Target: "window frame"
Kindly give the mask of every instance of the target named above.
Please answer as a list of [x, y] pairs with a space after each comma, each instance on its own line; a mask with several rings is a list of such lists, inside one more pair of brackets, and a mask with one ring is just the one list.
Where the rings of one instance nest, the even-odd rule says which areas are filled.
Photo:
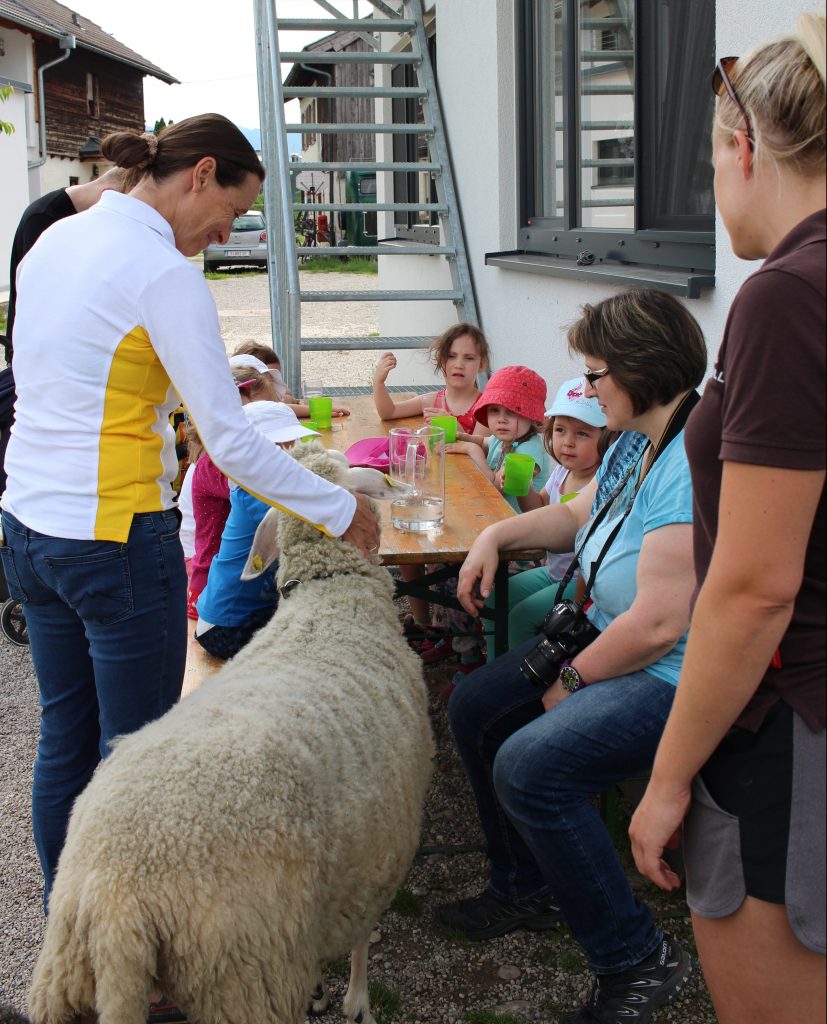
[[[536, 217], [533, 207], [536, 200], [536, 146], [540, 139], [535, 133], [535, 0], [516, 0], [516, 20], [518, 168], [517, 178], [519, 223], [516, 252], [488, 255], [516, 257], [522, 252], [551, 258], [546, 272], [554, 274], [556, 261], [575, 261], [586, 250], [595, 261], [581, 270], [594, 273], [603, 263], [605, 269], [622, 266], [626, 278], [637, 266], [702, 274], [700, 279], [684, 293], [694, 298], [699, 288], [714, 285], [715, 250], [714, 211], [710, 217], [708, 230], [695, 223], [690, 229], [637, 227], [642, 206], [637, 200], [646, 187], [646, 175], [652, 173], [651, 151], [654, 137], [653, 101], [646, 77], [654, 78], [654, 65], [646, 60], [647, 47], [652, 45], [646, 17], [650, 0], [634, 0], [635, 25], [634, 112], [636, 157], [634, 175], [636, 228], [613, 229], [578, 226], [582, 177], [581, 132], [564, 131], [563, 169], [564, 191], [567, 201], [559, 218]], [[577, 124], [581, 85], [578, 52], [578, 21], [572, 15], [580, 0], [566, 0], [566, 14], [563, 31], [563, 123]], [[520, 269], [516, 260], [512, 269]]]

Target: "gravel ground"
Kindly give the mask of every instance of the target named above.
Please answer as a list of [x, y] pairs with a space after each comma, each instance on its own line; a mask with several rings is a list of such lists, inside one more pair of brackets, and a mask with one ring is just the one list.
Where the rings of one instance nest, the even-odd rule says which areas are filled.
[[[378, 924], [371, 953], [370, 977], [374, 1011], [379, 1024], [517, 1024], [555, 1021], [559, 1010], [572, 1008], [585, 998], [591, 983], [581, 951], [565, 929], [540, 935], [520, 932], [482, 944], [470, 944], [440, 932], [433, 915], [439, 903], [477, 892], [485, 880], [485, 860], [481, 852], [441, 853], [419, 855], [393, 906]], [[36, 685], [28, 650], [0, 641], [3, 687], [2, 741], [0, 745], [3, 836], [0, 861], [0, 1003], [21, 1011], [25, 1004], [25, 991], [42, 936], [41, 880], [30, 833], [29, 794], [37, 730]], [[468, 785], [448, 732], [445, 704], [439, 695], [456, 667], [451, 661], [425, 670], [438, 751], [432, 787], [427, 799], [422, 848], [478, 845], [481, 841]], [[678, 1004], [661, 1012], [654, 1021], [684, 1024], [715, 1024], [716, 1019], [701, 981], [694, 981]], [[691, 945], [691, 930], [679, 900], [664, 898], [638, 881], [634, 882], [663, 919], [663, 927]], [[333, 999], [327, 1021], [342, 1020], [340, 1010], [347, 979], [347, 963], [343, 960], [327, 967]], [[11, 1019], [0, 1010], [0, 1023]]]
[[[221, 329], [228, 352], [249, 339], [271, 344], [271, 328], [267, 274], [208, 281], [218, 309]], [[346, 336], [366, 337], [378, 331], [378, 303], [374, 301], [336, 303], [305, 303], [302, 312], [302, 334], [307, 337]], [[316, 378], [336, 387], [370, 386], [373, 367], [380, 353], [373, 351], [328, 351], [302, 353], [302, 374], [305, 379]], [[300, 286], [302, 290], [348, 291], [369, 291], [378, 288], [378, 276], [343, 273], [306, 273], [300, 271]]]
[[[454, 853], [441, 852], [419, 855], [403, 889], [376, 929], [371, 954], [370, 976], [374, 1013], [379, 1024], [518, 1024], [556, 1021], [558, 1011], [580, 1004], [589, 990], [590, 978], [580, 949], [565, 929], [545, 934], [517, 933], [482, 944], [470, 944], [439, 932], [433, 916], [439, 903], [477, 892], [485, 881], [485, 860], [481, 852]], [[28, 649], [15, 647], [0, 637], [0, 680], [3, 712], [0, 722], [0, 800], [3, 839], [0, 845], [0, 1024], [17, 1020], [43, 931], [40, 875], [30, 833], [29, 796], [38, 722], [35, 679]], [[467, 782], [450, 738], [441, 693], [456, 667], [449, 661], [425, 670], [438, 749], [433, 783], [427, 800], [422, 849], [479, 845], [481, 839]], [[248, 338], [270, 338], [266, 280], [264, 276], [211, 282], [228, 348]], [[716, 1018], [701, 980], [696, 980], [676, 1005], [661, 1012], [654, 1021], [684, 1024], [715, 1024]], [[376, 353], [362, 353], [322, 354], [325, 380], [343, 386], [364, 383]], [[662, 919], [664, 927], [692, 946], [691, 930], [680, 899], [666, 897], [639, 881], [632, 869], [629, 875]], [[349, 315], [339, 306], [336, 315], [364, 318], [358, 326], [353, 318], [341, 325], [323, 323], [317, 333], [375, 331], [375, 304], [358, 304]], [[328, 966], [334, 1000], [326, 1020], [339, 1021], [348, 965], [343, 961]], [[375, 279], [336, 274], [313, 277], [311, 287], [354, 288], [358, 280], [372, 287]]]

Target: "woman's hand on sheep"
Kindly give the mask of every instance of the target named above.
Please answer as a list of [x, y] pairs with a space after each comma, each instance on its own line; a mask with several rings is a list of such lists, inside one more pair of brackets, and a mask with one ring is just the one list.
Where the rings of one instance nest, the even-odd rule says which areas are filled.
[[375, 555], [379, 547], [381, 531], [379, 523], [368, 498], [361, 494], [355, 494], [356, 508], [351, 524], [342, 536], [341, 539], [351, 544], [359, 550], [367, 557]]
[[473, 543], [458, 575], [457, 597], [464, 609], [473, 616], [478, 615], [492, 589], [499, 561], [499, 551], [497, 542], [490, 528], [483, 531]]

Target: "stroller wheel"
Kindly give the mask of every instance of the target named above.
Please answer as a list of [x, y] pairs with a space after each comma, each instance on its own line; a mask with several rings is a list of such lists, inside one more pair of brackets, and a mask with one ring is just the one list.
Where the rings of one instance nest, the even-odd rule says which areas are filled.
[[14, 599], [7, 599], [0, 608], [0, 628], [7, 639], [17, 646], [29, 646], [28, 632], [22, 605]]

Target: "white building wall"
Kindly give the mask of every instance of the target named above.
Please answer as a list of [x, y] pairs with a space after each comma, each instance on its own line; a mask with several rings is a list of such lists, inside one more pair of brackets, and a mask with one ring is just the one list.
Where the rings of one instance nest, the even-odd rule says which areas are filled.
[[[485, 252], [516, 249], [517, 225], [516, 75], [514, 31], [514, 0], [437, 0], [437, 41], [439, 86], [481, 321], [493, 349], [494, 367], [523, 362], [544, 376], [550, 390], [579, 371], [580, 363], [569, 358], [565, 340], [566, 325], [576, 319], [583, 303], [596, 302], [617, 290], [604, 283], [590, 283], [509, 271], [485, 265]], [[742, 53], [765, 38], [789, 29], [798, 15], [812, 7], [812, 0], [789, 0], [783, 5], [771, 0], [718, 0], [716, 18], [718, 54]], [[712, 364], [721, 338], [728, 308], [740, 284], [756, 267], [733, 257], [720, 217], [716, 224], [717, 263], [715, 288], [686, 303], [706, 334]], [[418, 325], [433, 322], [433, 310], [413, 311], [407, 303], [405, 333], [430, 333]], [[382, 270], [382, 287], [394, 287], [393, 270], [409, 260], [388, 258]], [[411, 270], [405, 267], [405, 276], [411, 281]]]
[[[31, 156], [28, 145], [30, 132], [36, 126], [28, 124], [32, 114], [31, 96], [17, 89], [6, 103], [0, 103], [0, 118], [16, 127], [12, 135], [0, 134], [0, 234], [0, 300], [7, 293], [9, 285], [9, 255], [14, 235], [20, 216], [30, 201], [29, 182], [27, 163]], [[5, 55], [0, 57], [0, 77], [31, 85], [33, 81], [32, 41], [30, 36], [7, 28], [1, 28], [0, 33], [4, 42]]]
[[102, 159], [97, 161], [74, 159], [66, 157], [49, 156], [43, 166], [39, 169], [40, 179], [39, 195], [43, 195], [60, 188], [64, 188], [70, 185], [70, 178], [78, 178], [77, 184], [83, 184], [93, 179], [93, 168], [97, 168], [97, 176], [100, 176], [113, 165]]

